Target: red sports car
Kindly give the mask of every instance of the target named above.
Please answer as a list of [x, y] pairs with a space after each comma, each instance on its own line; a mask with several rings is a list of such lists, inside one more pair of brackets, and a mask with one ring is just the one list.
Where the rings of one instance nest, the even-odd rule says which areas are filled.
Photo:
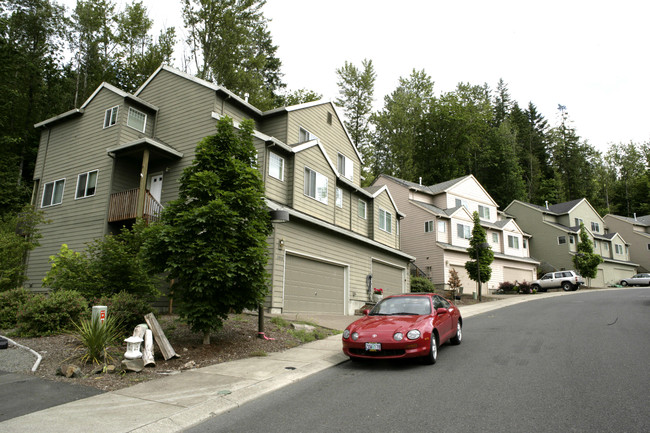
[[364, 359], [386, 359], [420, 357], [428, 364], [435, 364], [438, 354], [438, 347], [448, 341], [454, 344], [460, 344], [462, 339], [462, 317], [457, 307], [447, 300], [436, 294], [420, 294], [413, 293], [386, 297], [362, 318], [349, 325], [343, 333], [343, 351], [351, 360]]

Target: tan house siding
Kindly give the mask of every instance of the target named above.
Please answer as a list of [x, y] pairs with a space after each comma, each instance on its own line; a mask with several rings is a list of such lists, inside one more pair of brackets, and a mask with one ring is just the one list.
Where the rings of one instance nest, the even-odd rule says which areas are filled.
[[[373, 238], [377, 241], [395, 248], [398, 248], [397, 241], [398, 223], [398, 219], [395, 208], [386, 191], [381, 193], [373, 200], [374, 204], [374, 214], [373, 218], [374, 224], [374, 234]], [[390, 233], [387, 231], [380, 228], [380, 209], [390, 214], [391, 222]]]
[[289, 143], [287, 136], [287, 131], [288, 117], [286, 113], [275, 115], [274, 116], [260, 123], [260, 130], [266, 134], [279, 140], [284, 143]]
[[[322, 152], [318, 146], [314, 146], [304, 150], [295, 155], [295, 164], [293, 172], [293, 177], [295, 181], [293, 187], [293, 207], [297, 210], [314, 216], [325, 221], [332, 223], [334, 222], [335, 178], [330, 166], [326, 160]], [[327, 203], [322, 202], [305, 194], [305, 169], [308, 168], [327, 178]]]
[[638, 272], [650, 272], [650, 228], [634, 224], [615, 215], [605, 215], [604, 220], [610, 232], [615, 232], [620, 233], [623, 238], [630, 244], [630, 260], [640, 265]]

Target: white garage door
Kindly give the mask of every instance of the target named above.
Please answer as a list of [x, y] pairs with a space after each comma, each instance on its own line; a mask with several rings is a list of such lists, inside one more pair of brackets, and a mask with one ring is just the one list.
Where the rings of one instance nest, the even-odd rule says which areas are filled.
[[385, 296], [402, 293], [403, 291], [404, 269], [388, 265], [377, 261], [372, 261], [372, 284], [374, 288], [382, 288]]
[[514, 283], [515, 281], [520, 282], [526, 281], [530, 282], [535, 278], [532, 278], [532, 272], [529, 270], [517, 268], [504, 267], [503, 269], [504, 281]]
[[286, 264], [284, 298], [284, 312], [311, 312], [344, 314], [345, 278], [345, 267], [335, 265], [297, 256], [286, 255]]

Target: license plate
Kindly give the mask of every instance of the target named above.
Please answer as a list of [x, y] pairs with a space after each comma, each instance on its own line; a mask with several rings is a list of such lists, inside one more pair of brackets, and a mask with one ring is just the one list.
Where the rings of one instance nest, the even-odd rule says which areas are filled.
[[365, 342], [365, 350], [368, 351], [374, 352], [375, 351], [381, 351], [381, 343], [371, 343], [367, 342], [366, 344]]

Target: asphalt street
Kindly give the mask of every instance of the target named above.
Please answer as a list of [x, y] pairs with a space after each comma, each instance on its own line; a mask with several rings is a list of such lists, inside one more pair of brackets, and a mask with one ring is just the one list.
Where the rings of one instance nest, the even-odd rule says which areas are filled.
[[463, 344], [459, 346], [442, 346], [437, 365], [427, 366], [414, 361], [388, 362], [343, 363], [196, 426], [189, 432], [248, 432], [252, 431], [315, 432], [347, 431], [360, 429], [376, 431], [541, 432], [650, 432], [650, 413], [647, 409], [650, 386], [648, 371], [650, 331], [650, 289], [624, 291], [592, 291], [511, 306], [469, 318], [465, 323]]

